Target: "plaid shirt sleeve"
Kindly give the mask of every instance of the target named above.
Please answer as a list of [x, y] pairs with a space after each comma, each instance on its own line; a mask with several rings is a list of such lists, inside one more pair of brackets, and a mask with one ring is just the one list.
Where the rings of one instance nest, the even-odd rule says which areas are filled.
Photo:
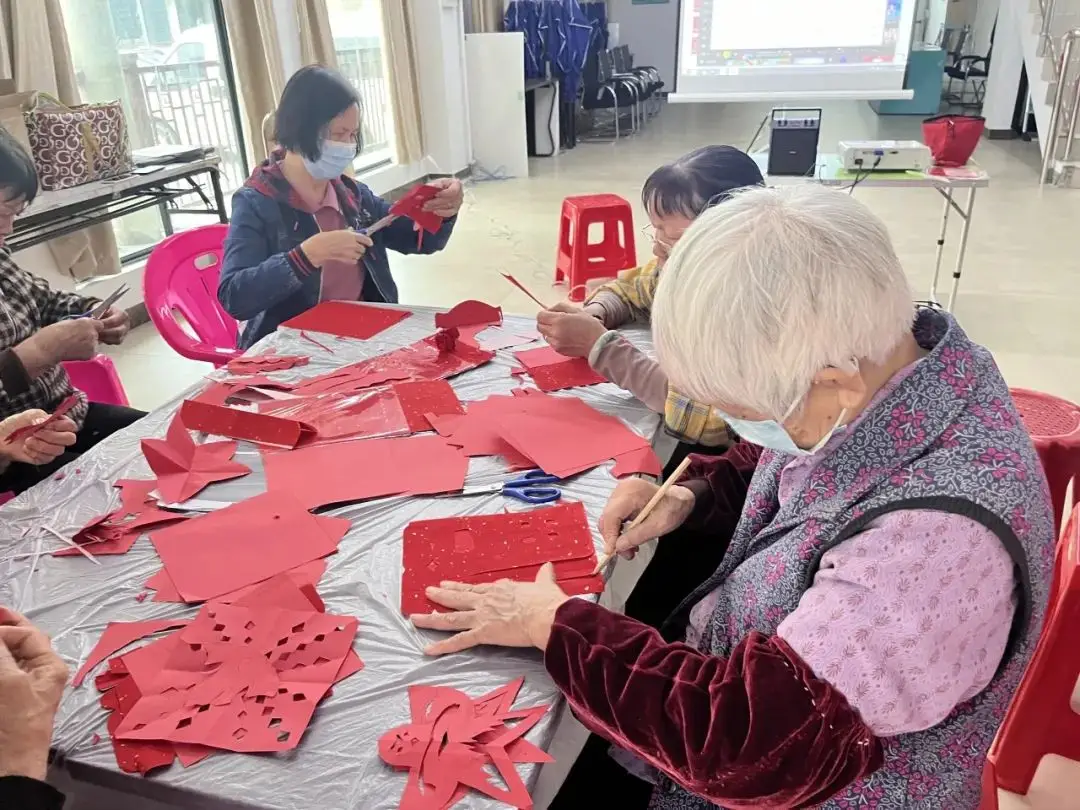
[[732, 435], [726, 423], [711, 406], [690, 399], [669, 386], [664, 411], [666, 429], [682, 441], [710, 447], [724, 447], [732, 443]]
[[585, 304], [594, 304], [603, 308], [605, 313], [603, 321], [609, 329], [634, 320], [648, 320], [659, 279], [659, 266], [657, 260], [653, 259], [643, 266], [626, 271], [615, 280], [599, 287]]
[[100, 300], [59, 290], [53, 290], [45, 280], [22, 269], [11, 259], [11, 254], [5, 250], [0, 255], [0, 271], [11, 276], [15, 287], [20, 289], [33, 303], [37, 310], [39, 318], [38, 328], [58, 322], [69, 316], [82, 314], [90, 310]]

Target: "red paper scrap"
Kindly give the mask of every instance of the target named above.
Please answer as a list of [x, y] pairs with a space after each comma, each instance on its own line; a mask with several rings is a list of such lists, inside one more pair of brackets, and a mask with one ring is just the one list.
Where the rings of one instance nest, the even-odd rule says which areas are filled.
[[107, 658], [136, 641], [163, 630], [185, 626], [189, 622], [185, 619], [162, 619], [156, 620], [129, 622], [109, 622], [102, 635], [84, 663], [75, 674], [71, 684], [76, 687], [81, 685], [87, 673]]
[[462, 328], [483, 325], [502, 324], [502, 309], [476, 300], [467, 300], [458, 304], [445, 313], [437, 313], [434, 317], [436, 328]]
[[662, 467], [658, 458], [651, 446], [645, 446], [635, 450], [615, 456], [615, 464], [612, 470], [612, 475], [617, 478], [629, 475], [642, 474], [658, 477], [662, 474]]
[[439, 415], [430, 413], [425, 416], [432, 427], [452, 445], [460, 448], [467, 457], [501, 455], [510, 470], [530, 469], [536, 466], [532, 460], [520, 453], [497, 433], [493, 425], [484, 421], [480, 414], [460, 416], [456, 415]]
[[450, 384], [444, 380], [434, 380], [398, 383], [392, 386], [407, 420], [410, 431], [414, 433], [432, 430], [432, 426], [425, 414], [445, 415], [450, 414], [464, 414], [464, 409]]
[[[315, 589], [326, 569], [326, 560], [319, 559], [302, 565], [257, 583], [220, 595], [215, 601], [227, 603], [237, 602], [245, 599], [254, 592], [264, 594], [263, 588], [271, 583], [279, 583], [282, 577], [287, 578], [293, 590], [300, 588], [308, 605], [321, 612], [324, 608]], [[155, 591], [153, 602], [184, 602], [165, 569], [161, 569], [144, 583], [146, 587]], [[289, 603], [276, 600], [273, 604], [280, 607], [290, 607]], [[281, 590], [280, 583], [276, 590]]]
[[300, 330], [300, 338], [305, 340], [317, 346], [327, 352], [327, 353], [334, 354], [333, 350], [324, 344], [308, 335], [304, 330]]
[[344, 438], [379, 437], [406, 435], [411, 431], [400, 401], [393, 391], [387, 388], [378, 388], [354, 393], [327, 393], [259, 404], [259, 411], [286, 419], [301, 421], [315, 429], [315, 437], [304, 437], [298, 444], [305, 445]]
[[536, 726], [550, 707], [538, 706], [514, 710], [513, 704], [525, 679], [520, 678], [477, 699], [449, 687], [420, 685], [409, 687], [410, 722], [389, 730], [379, 740], [379, 753], [384, 762], [399, 770], [408, 770], [409, 775], [399, 806], [403, 810], [445, 810], [466, 797], [471, 789], [518, 808], [531, 810], [533, 803], [514, 763], [540, 763], [553, 761], [552, 757], [525, 739], [524, 735]]
[[396, 216], [404, 216], [410, 218], [424, 231], [431, 233], [437, 232], [442, 224], [442, 218], [436, 214], [423, 210], [423, 205], [436, 196], [441, 191], [438, 187], [426, 184], [422, 184], [414, 187], [392, 204], [389, 213]]
[[445, 329], [440, 329], [434, 336], [434, 343], [440, 354], [450, 353], [454, 352], [460, 332], [457, 327], [452, 327]]
[[236, 375], [248, 375], [285, 370], [298, 366], [306, 365], [310, 362], [310, 358], [305, 356], [294, 356], [278, 355], [272, 352], [259, 355], [243, 356], [235, 358], [226, 364], [226, 368], [229, 373]]
[[188, 400], [182, 403], [179, 413], [185, 427], [191, 430], [201, 431], [210, 434], [291, 449], [304, 439], [314, 437], [316, 431], [312, 426], [300, 421], [240, 409]]
[[[402, 610], [403, 614], [428, 613], [438, 609], [425, 595], [425, 589], [446, 580], [474, 583], [489, 582], [502, 578], [524, 581], [534, 579], [542, 563], [554, 561], [557, 582], [587, 578], [595, 568], [597, 559], [583, 504], [574, 502], [520, 512], [415, 521], [405, 528], [403, 545]], [[596, 582], [584, 583], [589, 589], [577, 593], [602, 591], [602, 579]]]
[[5, 439], [5, 443], [10, 444], [36, 434], [64, 416], [78, 403], [80, 398], [78, 394], [72, 394], [63, 400], [56, 408], [51, 415], [39, 424], [25, 426], [12, 431]]
[[[348, 519], [312, 516], [296, 499], [296, 493], [284, 491], [266, 493], [175, 526], [151, 533], [151, 539], [173, 584], [185, 601], [200, 601], [213, 598], [333, 553], [350, 526]], [[287, 457], [304, 451], [280, 454]]]
[[367, 340], [373, 337], [411, 315], [409, 311], [355, 302], [337, 301], [325, 301], [286, 321], [281, 325], [303, 331], [321, 332], [348, 338]]
[[[120, 510], [93, 519], [75, 534], [73, 541], [78, 544], [88, 553], [95, 556], [120, 555], [128, 552], [143, 532], [150, 527], [180, 522], [188, 519], [187, 515], [163, 510], [154, 505], [149, 505], [133, 517], [126, 517]], [[73, 556], [83, 556], [78, 550], [73, 548], [65, 548], [52, 553], [56, 557]]]
[[180, 414], [176, 414], [171, 422], [165, 439], [143, 439], [141, 443], [144, 456], [157, 478], [157, 489], [164, 501], [169, 503], [185, 501], [212, 482], [236, 478], [251, 473], [249, 468], [232, 460], [236, 447], [236, 441], [211, 442], [196, 446], [183, 424]]
[[520, 290], [533, 301], [543, 310], [547, 309], [546, 305], [542, 302], [512, 275], [505, 273], [500, 274], [509, 281], [509, 282]]
[[608, 382], [605, 378], [594, 370], [585, 358], [566, 357], [556, 352], [553, 348], [547, 346], [514, 353], [515, 357], [526, 369], [541, 390], [547, 392]]
[[[361, 440], [311, 446], [288, 452], [268, 454], [263, 458], [269, 496], [286, 495], [297, 500], [305, 509], [395, 495], [436, 494], [457, 491], [463, 487], [468, 465], [467, 458], [438, 435], [421, 435], [409, 437]], [[327, 474], [335, 470], [343, 471], [339, 474]]]

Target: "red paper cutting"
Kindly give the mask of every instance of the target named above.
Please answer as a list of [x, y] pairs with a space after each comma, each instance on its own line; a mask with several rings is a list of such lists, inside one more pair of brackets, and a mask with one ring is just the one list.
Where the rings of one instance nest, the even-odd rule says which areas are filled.
[[143, 439], [141, 443], [144, 456], [157, 478], [157, 489], [164, 502], [181, 502], [190, 498], [210, 483], [239, 477], [251, 473], [249, 468], [232, 460], [236, 447], [235, 441], [211, 442], [196, 446], [178, 414], [173, 419], [168, 429], [166, 439]]
[[325, 301], [286, 321], [281, 325], [299, 330], [326, 333], [343, 337], [367, 340], [412, 315], [408, 311], [355, 302], [337, 301]]
[[451, 353], [455, 351], [458, 338], [460, 333], [457, 327], [450, 327], [452, 328], [441, 329], [434, 335], [434, 343], [440, 354]]
[[13, 443], [36, 434], [57, 421], [69, 412], [79, 401], [79, 394], [72, 394], [63, 400], [56, 408], [51, 415], [39, 424], [25, 426], [12, 431], [5, 439], [5, 443]]
[[472, 300], [467, 300], [460, 303], [445, 313], [437, 313], [434, 317], [436, 328], [460, 328], [484, 325], [502, 324], [502, 308], [492, 306], [483, 302]]
[[[143, 509], [132, 517], [124, 516], [123, 508], [112, 513], [92, 519], [89, 523], [77, 532], [73, 539], [87, 553], [96, 556], [118, 555], [127, 553], [135, 543], [144, 530], [152, 526], [161, 526], [186, 520], [189, 516], [163, 510], [154, 505], [146, 505]], [[73, 556], [82, 556], [81, 552], [74, 548], [65, 548], [52, 553], [56, 557]]]
[[425, 231], [429, 233], [436, 233], [442, 225], [442, 218], [436, 214], [423, 210], [423, 205], [435, 197], [441, 191], [437, 186], [422, 184], [414, 187], [392, 204], [389, 213], [398, 216], [404, 216], [410, 218]]
[[75, 674], [71, 684], [76, 687], [81, 685], [87, 673], [107, 658], [136, 641], [161, 631], [187, 625], [187, 619], [162, 619], [156, 620], [129, 622], [109, 622], [102, 635], [84, 663]]
[[183, 403], [179, 413], [185, 427], [191, 430], [201, 431], [205, 433], [280, 447], [293, 448], [304, 439], [314, 437], [316, 431], [312, 426], [300, 421], [224, 406], [188, 400]]
[[[468, 464], [466, 457], [439, 436], [422, 435], [411, 437], [361, 440], [311, 446], [288, 452], [267, 454], [264, 459], [268, 494], [274, 496], [285, 494], [295, 499], [306, 509], [402, 494], [436, 494], [460, 490], [463, 486]], [[338, 474], [327, 474], [335, 470], [342, 471]]]
[[229, 373], [236, 375], [248, 375], [285, 370], [298, 366], [306, 365], [310, 362], [310, 358], [305, 356], [294, 356], [278, 355], [272, 352], [268, 352], [260, 355], [244, 356], [233, 359], [226, 364], [226, 368]]
[[537, 304], [542, 310], [547, 308], [545, 304], [542, 302], [534, 295], [520, 282], [513, 276], [506, 273], [500, 274], [509, 281], [513, 285], [523, 292], [527, 296]]
[[455, 689], [425, 685], [409, 687], [410, 722], [386, 732], [379, 740], [379, 754], [385, 763], [410, 773], [399, 806], [402, 810], [443, 810], [456, 804], [468, 794], [470, 788], [523, 810], [531, 810], [533, 804], [526, 787], [516, 770], [515, 763], [553, 761], [549, 755], [523, 738], [549, 710], [547, 705], [514, 710], [512, 706], [523, 683], [522, 677], [475, 700]]
[[464, 409], [450, 384], [444, 380], [433, 380], [401, 383], [394, 384], [392, 388], [398, 399], [408, 423], [410, 431], [414, 433], [432, 430], [432, 425], [425, 414], [433, 414], [440, 416], [450, 414], [465, 414]]
[[545, 346], [537, 349], [515, 352], [515, 357], [526, 369], [541, 390], [547, 392], [581, 386], [585, 386], [607, 382], [605, 378], [593, 369], [585, 358], [566, 357], [556, 352], [553, 348]]
[[[151, 539], [173, 584], [185, 601], [200, 601], [213, 598], [333, 553], [351, 524], [347, 519], [313, 516], [295, 500], [295, 493], [278, 491], [266, 493], [178, 525], [151, 533]], [[287, 457], [304, 451], [280, 454]]]

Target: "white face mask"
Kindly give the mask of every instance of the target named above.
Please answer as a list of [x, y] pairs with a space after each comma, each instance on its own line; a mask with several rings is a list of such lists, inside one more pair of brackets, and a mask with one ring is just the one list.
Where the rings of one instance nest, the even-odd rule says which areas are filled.
[[825, 446], [835, 433], [843, 429], [842, 423], [847, 413], [843, 408], [832, 428], [812, 447], [808, 449], [800, 448], [794, 441], [781, 423], [775, 420], [743, 420], [723, 415], [730, 428], [736, 432], [742, 439], [765, 448], [791, 455], [807, 456], [815, 453]]

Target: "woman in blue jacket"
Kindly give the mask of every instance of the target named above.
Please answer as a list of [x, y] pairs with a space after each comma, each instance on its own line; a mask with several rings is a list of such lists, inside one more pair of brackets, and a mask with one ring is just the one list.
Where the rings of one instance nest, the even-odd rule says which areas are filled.
[[344, 175], [361, 148], [359, 95], [341, 74], [320, 66], [306, 66], [295, 73], [285, 87], [276, 113], [275, 139], [280, 148], [252, 173], [245, 185], [234, 194], [232, 219], [226, 242], [217, 296], [228, 314], [245, 323], [239, 342], [240, 348], [247, 348], [289, 319], [325, 300], [358, 300], [396, 304], [399, 295], [389, 268], [388, 249], [403, 253], [432, 253], [445, 247], [462, 201], [462, 184], [452, 177], [431, 181], [441, 191], [423, 207], [445, 219], [437, 233], [419, 235], [412, 220], [402, 217], [368, 237], [363, 230], [389, 214], [390, 205], [366, 186]]

